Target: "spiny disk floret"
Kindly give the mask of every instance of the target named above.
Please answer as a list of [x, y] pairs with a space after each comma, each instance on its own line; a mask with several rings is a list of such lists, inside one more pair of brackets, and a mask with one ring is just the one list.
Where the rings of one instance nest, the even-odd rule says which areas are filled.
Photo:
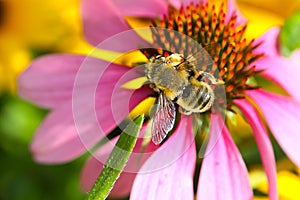
[[223, 5], [218, 9], [213, 5], [207, 3], [194, 5], [192, 2], [188, 7], [183, 7], [178, 11], [170, 6], [168, 15], [163, 18], [153, 22], [152, 36], [154, 45], [161, 47], [163, 49], [167, 49], [173, 52], [180, 53], [186, 56], [193, 54], [195, 47], [191, 46], [186, 42], [178, 37], [173, 31], [183, 33], [199, 43], [209, 54], [213, 60], [214, 64], [209, 67], [205, 66], [203, 70], [209, 72], [223, 80], [225, 85], [227, 104], [230, 109], [233, 100], [239, 98], [243, 98], [245, 90], [254, 88], [247, 83], [247, 80], [258, 73], [252, 63], [264, 55], [260, 54], [255, 54], [253, 50], [259, 45], [254, 45], [254, 40], [248, 41], [243, 36], [248, 25], [237, 25], [237, 16], [234, 14], [227, 18]]

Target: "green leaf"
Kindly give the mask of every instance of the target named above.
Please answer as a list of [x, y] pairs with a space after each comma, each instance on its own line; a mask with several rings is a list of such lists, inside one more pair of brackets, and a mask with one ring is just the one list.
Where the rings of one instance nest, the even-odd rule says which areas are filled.
[[89, 200], [101, 200], [106, 199], [110, 192], [114, 184], [120, 175], [128, 160], [131, 153], [132, 152], [137, 140], [137, 136], [139, 133], [144, 119], [144, 115], [139, 115], [134, 121], [129, 123], [129, 124], [121, 134], [115, 146], [106, 162], [106, 163], [102, 171], [93, 187], [90, 192], [87, 198]]
[[281, 30], [280, 37], [281, 49], [281, 53], [285, 56], [289, 56], [294, 49], [300, 48], [300, 10], [299, 10], [296, 12], [286, 20]]

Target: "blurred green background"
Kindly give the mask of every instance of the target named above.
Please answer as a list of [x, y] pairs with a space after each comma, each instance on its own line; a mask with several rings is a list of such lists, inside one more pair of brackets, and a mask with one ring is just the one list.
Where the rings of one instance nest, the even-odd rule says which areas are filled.
[[48, 200], [57, 199], [83, 199], [84, 195], [80, 189], [79, 182], [79, 176], [80, 170], [84, 162], [83, 158], [67, 164], [54, 166], [46, 165], [41, 165], [33, 161], [28, 146], [33, 135], [34, 131], [45, 115], [47, 111], [38, 108], [24, 101], [17, 97], [6, 94], [2, 94], [0, 101], [0, 159], [0, 169], [1, 173], [0, 178], [0, 199], [7, 200], [20, 200], [29, 199], [27, 200], [42, 199]]
[[[22, 200], [27, 199], [32, 200], [73, 199], [83, 199], [85, 195], [80, 189], [79, 174], [86, 159], [86, 155], [70, 163], [59, 165], [46, 165], [35, 163], [29, 151], [29, 145], [36, 129], [48, 111], [35, 106], [18, 97], [16, 81], [17, 77], [29, 64], [31, 60], [40, 55], [53, 52], [76, 53], [87, 54], [91, 48], [83, 39], [79, 8], [80, 0], [63, 0], [59, 2], [52, 0], [0, 0], [0, 200]], [[288, 56], [292, 50], [300, 47], [300, 13], [297, 9], [300, 4], [300, 0], [287, 0], [283, 2], [279, 0], [239, 0], [238, 4], [241, 10], [249, 20], [249, 30], [246, 34], [254, 38], [261, 35], [266, 29], [274, 25], [284, 26], [280, 39], [283, 54]], [[244, 135], [238, 134], [233, 134], [234, 139], [236, 140], [250, 171], [251, 182], [259, 199], [265, 199], [266, 190], [266, 179], [262, 169], [257, 147], [250, 132], [245, 131]], [[281, 199], [300, 199], [300, 184], [299, 171], [287, 158], [273, 139], [279, 174], [279, 187]]]

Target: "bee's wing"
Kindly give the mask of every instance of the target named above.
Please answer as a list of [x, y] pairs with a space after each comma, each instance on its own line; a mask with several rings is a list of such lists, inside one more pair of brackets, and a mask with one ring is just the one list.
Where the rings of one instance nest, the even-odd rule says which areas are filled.
[[195, 59], [195, 63], [194, 61], [197, 70], [200, 71], [210, 71], [214, 63], [213, 60], [212, 56], [210, 55], [206, 49], [200, 46], [199, 46], [195, 52], [194, 52], [193, 56]]
[[171, 101], [161, 92], [159, 96], [157, 108], [154, 119], [152, 125], [151, 133], [152, 137], [152, 141], [157, 145], [160, 144], [167, 135], [169, 131], [171, 131], [173, 127], [175, 122], [176, 110], [174, 103]]

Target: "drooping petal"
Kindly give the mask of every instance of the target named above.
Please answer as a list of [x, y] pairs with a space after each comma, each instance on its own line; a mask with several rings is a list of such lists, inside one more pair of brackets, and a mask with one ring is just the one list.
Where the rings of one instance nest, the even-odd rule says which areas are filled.
[[229, 133], [220, 116], [216, 115], [211, 121], [211, 126], [210, 135], [219, 135], [221, 131], [222, 133], [214, 147], [210, 152], [203, 160], [200, 173], [198, 189], [197, 194], [197, 199], [209, 199], [213, 200], [234, 199], [252, 199], [253, 195], [252, 193], [252, 189], [249, 182], [248, 176], [247, 169], [238, 150], [233, 141]]
[[257, 112], [254, 108], [248, 101], [244, 100], [238, 100], [234, 102], [242, 111], [249, 123], [252, 128], [260, 153], [263, 165], [268, 179], [269, 187], [269, 196], [270, 200], [277, 200], [278, 198], [277, 182], [276, 177], [277, 176], [276, 169], [276, 164], [273, 150], [272, 145], [268, 136], [268, 134]]
[[175, 8], [179, 10], [181, 7], [185, 7], [190, 5], [192, 2], [194, 5], [202, 3], [206, 3], [209, 1], [207, 0], [168, 0], [169, 4], [173, 6]]
[[[129, 159], [123, 171], [118, 179], [115, 184], [110, 194], [110, 197], [124, 197], [130, 194], [133, 182], [136, 176], [136, 174], [144, 162], [146, 161], [153, 151], [159, 147], [152, 143], [148, 144], [148, 145], [143, 152], [144, 153], [140, 152], [143, 142], [143, 138], [139, 138]], [[84, 191], [89, 191], [95, 182], [100, 173], [103, 168], [105, 162], [113, 148], [118, 138], [116, 138], [108, 143], [104, 146], [99, 149], [87, 162], [81, 173], [81, 186]], [[144, 135], [147, 125], [143, 125], [141, 130], [140, 135]]]
[[[95, 46], [100, 46], [99, 48], [115, 51], [126, 51], [131, 50], [138, 49], [138, 45], [146, 43], [133, 31], [131, 31], [122, 35], [122, 32], [130, 30], [130, 28], [125, 19], [117, 8], [112, 1], [104, 0], [83, 0], [82, 3], [81, 8], [83, 23], [83, 29], [86, 40], [90, 43]], [[99, 44], [107, 39], [110, 39], [104, 44]]]
[[[267, 57], [275, 57], [279, 56], [278, 45], [278, 37], [280, 32], [280, 28], [278, 27], [274, 27], [272, 28], [271, 28], [262, 35], [262, 36], [255, 40], [254, 45], [261, 44], [253, 51], [257, 54], [261, 54], [262, 53]], [[259, 70], [262, 68], [258, 68]]]
[[283, 57], [279, 55], [278, 46], [278, 39], [280, 31], [279, 27], [274, 27], [269, 30], [262, 36], [256, 40], [254, 45], [259, 44], [258, 48], [253, 51], [258, 54], [262, 53], [266, 56], [261, 59], [257, 60], [254, 64], [255, 64], [257, 70], [264, 70], [261, 74], [270, 80], [278, 84], [282, 87], [291, 95], [300, 101], [300, 95], [298, 87], [300, 83], [300, 79], [294, 74], [300, 74], [299, 61], [300, 63], [300, 51], [294, 51], [292, 55], [288, 58]]
[[156, 0], [116, 0], [114, 1], [113, 2], [114, 6], [119, 10], [122, 16], [144, 17], [153, 18], [157, 17], [158, 16], [162, 16], [163, 14], [167, 14], [168, 6], [167, 2], [166, 1]]
[[[49, 55], [41, 57], [35, 60], [18, 79], [19, 90], [19, 94], [23, 97], [41, 106], [49, 108], [53, 108], [71, 99], [74, 82], [77, 72], [81, 64], [85, 58], [85, 56], [61, 54], [55, 55]], [[100, 65], [102, 61], [95, 59], [94, 62], [95, 65]]]
[[247, 95], [248, 95], [252, 98], [262, 111], [268, 125], [273, 134], [277, 141], [285, 152], [294, 163], [298, 166], [300, 166], [300, 147], [299, 143], [300, 139], [300, 133], [299, 129], [300, 125], [300, 103], [291, 98], [264, 91], [259, 89], [260, 90], [247, 91]]
[[230, 18], [233, 14], [237, 15], [237, 17], [236, 24], [238, 25], [245, 24], [247, 22], [246, 18], [242, 15], [238, 8], [235, 0], [227, 0], [227, 20], [226, 18], [227, 22], [228, 22]]
[[300, 79], [296, 76], [300, 73], [300, 69], [299, 65], [300, 61], [300, 50], [296, 51], [294, 51], [292, 55], [288, 58], [282, 57], [267, 57], [263, 59], [259, 60], [255, 63], [258, 69], [265, 69], [262, 73], [262, 75], [283, 87], [290, 95], [294, 97], [298, 100], [300, 100], [300, 95], [299, 91]]
[[[134, 73], [122, 79], [125, 73], [121, 73], [128, 71], [125, 67], [115, 65], [111, 65], [107, 70], [103, 72], [99, 82], [99, 75], [95, 74], [93, 78], [86, 77], [85, 71], [93, 72], [92, 65], [86, 69], [81, 67], [80, 73], [77, 77], [75, 84], [73, 98], [55, 109], [46, 118], [37, 131], [31, 145], [31, 149], [36, 160], [40, 162], [51, 163], [66, 162], [75, 158], [94, 145], [126, 117], [133, 108], [148, 95], [147, 91], [143, 88], [134, 91], [120, 88], [116, 88], [119, 83], [118, 78], [126, 82], [126, 78], [134, 77]], [[115, 89], [117, 91], [116, 98], [112, 102], [112, 95]]]
[[182, 0], [169, 0], [170, 6], [171, 4], [174, 8], [179, 9], [181, 8], [179, 7], [181, 7], [183, 3]]
[[71, 101], [62, 104], [47, 116], [36, 132], [31, 144], [30, 149], [34, 157], [37, 162], [48, 163], [56, 163], [68, 161], [76, 157], [82, 153], [86, 150], [82, 143], [80, 138], [77, 133], [76, 128], [73, 121], [72, 112]]
[[193, 176], [195, 164], [195, 149], [194, 138], [192, 132], [191, 121], [187, 118], [182, 117], [180, 123], [174, 133], [145, 163], [140, 170], [134, 182], [130, 198], [131, 199], [193, 199]]
[[[73, 92], [73, 114], [78, 132], [84, 144], [89, 144], [94, 143], [95, 139], [93, 138], [99, 138], [99, 134], [103, 136], [110, 131], [126, 117], [134, 107], [149, 95], [151, 91], [147, 86], [136, 90], [131, 90], [122, 88], [123, 84], [135, 78], [140, 76], [139, 72], [140, 68], [130, 68], [118, 65], [111, 64], [99, 75], [95, 75], [96, 79], [92, 78], [89, 79], [84, 75], [90, 73], [91, 67], [88, 62], [86, 66], [81, 68], [77, 76]], [[97, 126], [93, 132], [87, 133], [85, 128], [89, 124], [97, 124]], [[89, 82], [88, 87], [84, 87], [87, 81]]]
[[[19, 89], [19, 94], [23, 97], [41, 106], [48, 108], [54, 108], [67, 101], [71, 101], [73, 90], [74, 90], [84, 93], [89, 89], [97, 86], [100, 76], [103, 83], [104, 82], [111, 85], [104, 85], [102, 82], [103, 87], [112, 89], [114, 85], [124, 74], [133, 71], [129, 68], [124, 66], [111, 64], [105, 61], [96, 58], [77, 55], [58, 54], [54, 54], [41, 57], [35, 60], [18, 79]], [[138, 76], [137, 73], [132, 76], [134, 78]]]

